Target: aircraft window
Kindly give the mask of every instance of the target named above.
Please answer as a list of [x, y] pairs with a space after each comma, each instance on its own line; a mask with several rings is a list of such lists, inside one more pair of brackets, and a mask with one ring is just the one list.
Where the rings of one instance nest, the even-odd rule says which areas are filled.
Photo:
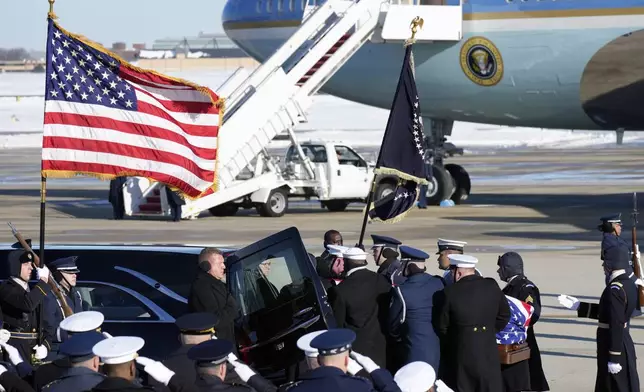
[[294, 11], [295, 3], [294, 5], [295, 1], [296, 0], [289, 0], [289, 11], [292, 12]]
[[136, 298], [125, 291], [111, 285], [103, 285], [94, 283], [80, 282], [76, 287], [81, 297], [83, 310], [90, 310], [97, 311], [103, 314], [106, 320], [115, 321], [154, 320], [159, 319], [147, 306]]
[[283, 4], [284, 0], [277, 0], [277, 10], [278, 12], [282, 12], [283, 10]]
[[272, 11], [272, 0], [267, 0], [266, 11], [269, 13], [273, 12]]
[[341, 165], [352, 165], [358, 167], [367, 167], [366, 163], [359, 155], [349, 148], [345, 146], [336, 146], [335, 149], [340, 166]]
[[301, 0], [300, 5], [300, 9], [303, 10], [305, 9], [306, 1], [307, 0]]
[[257, 3], [256, 8], [256, 12], [260, 13], [262, 10], [262, 6], [263, 0], [258, 0]]

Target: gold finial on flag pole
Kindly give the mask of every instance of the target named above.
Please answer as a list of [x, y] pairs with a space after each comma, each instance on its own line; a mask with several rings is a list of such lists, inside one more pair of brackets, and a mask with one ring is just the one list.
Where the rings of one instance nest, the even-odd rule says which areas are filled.
[[411, 22], [410, 26], [411, 30], [412, 33], [410, 38], [406, 41], [404, 46], [407, 46], [412, 44], [415, 43], [415, 36], [419, 28], [422, 29], [424, 24], [424, 19], [419, 16], [416, 16]]
[[49, 4], [49, 8], [48, 17], [52, 19], [57, 19], [57, 18], [54, 12], [54, 6], [55, 0], [48, 0]]

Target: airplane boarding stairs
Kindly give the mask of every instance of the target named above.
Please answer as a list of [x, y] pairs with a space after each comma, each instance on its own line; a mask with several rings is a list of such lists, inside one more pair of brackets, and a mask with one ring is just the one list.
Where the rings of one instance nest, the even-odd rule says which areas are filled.
[[[306, 121], [306, 111], [312, 103], [312, 97], [363, 44], [377, 34], [377, 41], [383, 41], [384, 27], [391, 26], [386, 17], [383, 25], [383, 11], [398, 7], [419, 9], [432, 6], [403, 6], [392, 4], [387, 0], [329, 0], [306, 15], [300, 27], [274, 54], [247, 77], [241, 72], [237, 72], [216, 91], [226, 99], [225, 115], [219, 133], [218, 170], [218, 191], [208, 193], [196, 200], [187, 200], [182, 210], [182, 218], [195, 217], [206, 209], [217, 215], [224, 215], [221, 209], [232, 201], [248, 196], [262, 216], [275, 216], [268, 207], [271, 203], [284, 202], [291, 188], [265, 149], [274, 137], [285, 132], [289, 134], [293, 143], [297, 144], [293, 130], [298, 123]], [[129, 178], [124, 190], [127, 215], [169, 215], [170, 211], [161, 184], [138, 178]], [[406, 26], [404, 36], [390, 28], [387, 40], [394, 40], [397, 33], [401, 41], [409, 37], [409, 9], [399, 22]], [[316, 172], [307, 156], [298, 148], [300, 157], [311, 180], [315, 180]], [[250, 170], [252, 174], [248, 179], [237, 179], [241, 172]], [[458, 41], [462, 29], [458, 22]], [[325, 193], [322, 185], [320, 192]]]

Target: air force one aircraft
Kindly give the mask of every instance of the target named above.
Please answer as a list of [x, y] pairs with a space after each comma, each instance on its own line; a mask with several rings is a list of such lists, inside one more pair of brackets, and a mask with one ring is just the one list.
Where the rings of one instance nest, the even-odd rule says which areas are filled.
[[[442, 136], [450, 136], [454, 120], [514, 126], [563, 129], [614, 130], [620, 135], [625, 130], [644, 130], [644, 0], [462, 0], [442, 0], [443, 6], [462, 6], [462, 39], [450, 42], [419, 42], [414, 45], [416, 76], [426, 132], [442, 146]], [[298, 29], [307, 10], [330, 0], [228, 0], [223, 12], [223, 25], [227, 35], [251, 56], [260, 61], [266, 60]], [[404, 50], [401, 42], [366, 42], [321, 89], [327, 93], [364, 104], [389, 109], [400, 71]], [[420, 0], [434, 5], [438, 0]]]

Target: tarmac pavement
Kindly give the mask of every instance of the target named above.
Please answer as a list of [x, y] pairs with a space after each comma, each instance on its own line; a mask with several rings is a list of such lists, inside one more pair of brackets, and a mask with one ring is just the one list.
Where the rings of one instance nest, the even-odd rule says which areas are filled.
[[[496, 263], [498, 255], [513, 250], [524, 256], [526, 275], [538, 285], [542, 293], [543, 313], [535, 328], [547, 377], [552, 391], [592, 391], [595, 377], [595, 341], [596, 321], [577, 319], [575, 313], [561, 308], [555, 297], [564, 292], [586, 301], [597, 301], [604, 286], [604, 277], [599, 257], [601, 234], [596, 229], [600, 216], [620, 211], [625, 222], [625, 238], [630, 239], [632, 192], [644, 191], [644, 154], [638, 148], [603, 146], [592, 149], [574, 150], [476, 151], [447, 161], [463, 165], [472, 177], [473, 193], [466, 204], [449, 208], [432, 207], [425, 210], [415, 210], [397, 224], [374, 223], [367, 226], [366, 246], [371, 244], [369, 234], [374, 233], [394, 236], [431, 254], [427, 272], [440, 273], [435, 264], [436, 241], [438, 237], [467, 241], [466, 252], [479, 257], [481, 273], [498, 279]], [[357, 243], [362, 219], [362, 204], [351, 205], [346, 212], [330, 213], [314, 202], [293, 202], [286, 215], [280, 218], [261, 218], [252, 210], [242, 211], [235, 217], [216, 218], [204, 213], [198, 220], [174, 223], [167, 219], [127, 219], [123, 221], [110, 221], [111, 209], [107, 201], [108, 183], [85, 177], [70, 179], [50, 179], [47, 186], [46, 243], [207, 243], [230, 246], [243, 246], [287, 227], [296, 226], [310, 252], [316, 254], [321, 252], [323, 233], [330, 228], [342, 231], [346, 244]], [[39, 150], [6, 150], [0, 153], [0, 222], [11, 221], [27, 237], [38, 238], [40, 193]], [[631, 331], [639, 358], [644, 358], [644, 319], [639, 317], [632, 320]], [[15, 242], [7, 226], [0, 234], [0, 243]], [[640, 359], [638, 368], [644, 382], [644, 365]]]

